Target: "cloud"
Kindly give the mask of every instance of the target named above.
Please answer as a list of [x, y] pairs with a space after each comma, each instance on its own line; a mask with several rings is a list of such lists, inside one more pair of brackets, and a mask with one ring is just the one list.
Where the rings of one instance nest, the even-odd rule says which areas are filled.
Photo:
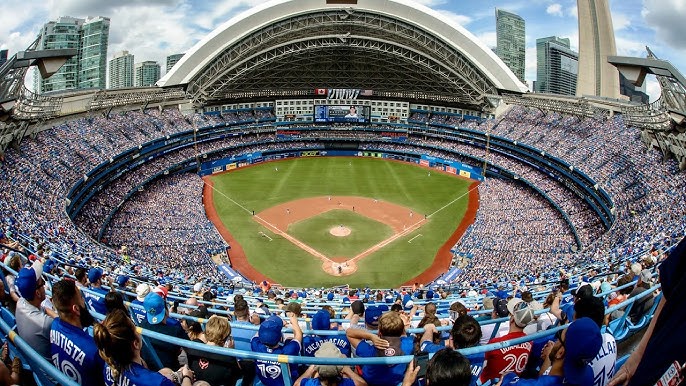
[[440, 9], [436, 10], [439, 14], [445, 18], [444, 20], [450, 23], [454, 23], [461, 26], [465, 26], [472, 22], [472, 18], [468, 16], [459, 14], [454, 12]]
[[478, 39], [483, 42], [486, 46], [492, 49], [496, 47], [497, 45], [497, 35], [495, 31], [487, 31], [476, 35], [477, 39]]
[[656, 31], [658, 40], [662, 40], [673, 48], [682, 49], [686, 49], [686, 23], [683, 21], [686, 20], [686, 3], [682, 0], [644, 0], [642, 15], [648, 25]]
[[631, 26], [631, 21], [628, 15], [621, 13], [617, 12], [613, 12], [611, 17], [612, 17], [613, 28], [615, 32], [618, 32], [623, 30], [626, 29]]
[[546, 13], [550, 15], [561, 17], [563, 16], [563, 14], [562, 5], [558, 3], [554, 3], [549, 5], [546, 9]]
[[658, 82], [654, 75], [648, 75], [645, 80], [646, 88], [646, 92], [650, 97], [650, 101], [651, 103], [655, 101], [660, 98], [662, 92], [661, 87]]
[[578, 9], [576, 5], [574, 5], [568, 8], [567, 9], [567, 14], [573, 17], [578, 19]]

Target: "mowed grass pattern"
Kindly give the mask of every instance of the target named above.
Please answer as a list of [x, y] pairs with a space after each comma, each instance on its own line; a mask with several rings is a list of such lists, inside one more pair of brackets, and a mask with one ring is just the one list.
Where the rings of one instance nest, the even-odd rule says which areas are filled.
[[[289, 226], [288, 233], [329, 257], [347, 257], [351, 258], [393, 235], [393, 231], [389, 226], [348, 210], [331, 210], [318, 215], [298, 222]], [[334, 236], [330, 232], [330, 228], [345, 226], [351, 230], [350, 235], [343, 237]]]
[[[278, 283], [289, 286], [315, 287], [348, 284], [354, 286], [393, 287], [413, 278], [430, 266], [438, 250], [455, 230], [462, 219], [466, 210], [469, 197], [467, 193], [470, 181], [436, 172], [411, 164], [372, 158], [340, 157], [312, 157], [260, 164], [211, 177], [215, 185], [214, 204], [222, 223], [242, 245], [250, 263], [257, 269]], [[281, 237], [277, 236], [253, 220], [251, 211], [259, 212], [275, 205], [297, 199], [328, 195], [344, 195], [376, 198], [408, 207], [418, 216], [435, 213], [423, 227], [402, 237], [359, 262], [357, 272], [349, 276], [335, 277], [321, 271], [321, 261]], [[270, 235], [273, 242], [261, 236], [260, 232]], [[408, 243], [413, 237], [422, 234]]]

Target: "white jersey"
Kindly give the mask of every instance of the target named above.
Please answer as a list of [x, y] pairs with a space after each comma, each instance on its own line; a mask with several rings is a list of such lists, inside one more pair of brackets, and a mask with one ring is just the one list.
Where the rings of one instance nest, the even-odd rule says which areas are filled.
[[592, 366], [594, 374], [594, 382], [593, 386], [605, 386], [614, 375], [615, 365], [617, 357], [617, 346], [615, 338], [609, 333], [605, 332], [602, 334], [603, 340], [601, 348], [599, 352], [590, 364]]
[[[481, 325], [482, 335], [479, 345], [483, 345], [487, 344], [490, 339], [496, 324], [492, 322], [492, 324]], [[507, 321], [503, 321], [500, 325], [498, 330], [493, 338], [501, 337], [509, 333], [509, 324]]]

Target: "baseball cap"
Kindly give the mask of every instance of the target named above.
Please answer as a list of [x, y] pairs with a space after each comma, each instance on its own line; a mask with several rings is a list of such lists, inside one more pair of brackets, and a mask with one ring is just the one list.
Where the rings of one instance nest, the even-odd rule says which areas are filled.
[[[329, 341], [324, 341], [314, 355], [319, 358], [345, 358], [345, 355], [341, 353], [340, 349], [333, 343]], [[317, 369], [320, 376], [326, 378], [337, 377], [344, 366], [330, 365], [318, 365]]]
[[160, 285], [159, 285], [152, 290], [152, 292], [157, 294], [163, 298], [166, 299], [166, 298], [168, 294], [168, 290], [166, 286]]
[[579, 385], [592, 383], [593, 377], [593, 370], [588, 364], [593, 360], [600, 350], [602, 343], [602, 338], [599, 327], [591, 318], [585, 317], [578, 319], [571, 323], [567, 329], [564, 345], [565, 349], [565, 356], [563, 364], [564, 373], [566, 382]]
[[201, 282], [199, 282], [194, 285], [193, 290], [195, 292], [200, 292], [202, 290], [203, 286]]
[[484, 297], [482, 301], [483, 307], [486, 310], [492, 310], [494, 307], [494, 303], [492, 298]]
[[15, 281], [15, 284], [22, 297], [28, 300], [33, 300], [35, 292], [37, 288], [37, 283], [43, 272], [43, 266], [40, 262], [36, 262], [29, 268], [21, 268]]
[[319, 310], [312, 318], [311, 325], [313, 330], [330, 330], [330, 315], [328, 311], [324, 310]]
[[652, 279], [652, 274], [649, 269], [643, 269], [641, 272], [639, 277], [641, 282], [643, 283], [647, 283], [651, 284], [653, 280]]
[[377, 326], [378, 328], [378, 321], [382, 314], [382, 312], [378, 307], [374, 306], [369, 306], [365, 311], [365, 323], [376, 328]]
[[631, 272], [636, 276], [637, 276], [641, 273], [642, 269], [642, 265], [639, 263], [633, 263], [630, 268]]
[[150, 287], [149, 285], [145, 283], [141, 283], [136, 287], [137, 300], [143, 302], [145, 298], [150, 292]]
[[161, 323], [165, 316], [166, 309], [166, 305], [163, 298], [159, 294], [152, 292], [147, 295], [144, 300], [143, 303], [146, 313], [147, 320], [151, 324], [157, 324]]
[[334, 298], [334, 294], [333, 292], [329, 292], [327, 295], [327, 299], [328, 301], [332, 301]]
[[593, 287], [588, 283], [581, 283], [576, 289], [571, 292], [573, 296], [574, 296], [578, 298], [583, 298], [590, 297], [594, 295]]
[[120, 287], [125, 287], [128, 282], [130, 278], [126, 275], [119, 275], [116, 280], [117, 285]]
[[498, 298], [494, 298], [493, 301], [493, 308], [496, 313], [498, 317], [507, 317], [509, 314], [508, 305], [508, 301], [504, 299]]
[[507, 307], [508, 311], [514, 318], [514, 322], [517, 327], [523, 328], [531, 322], [532, 322], [534, 318], [534, 314], [532, 309], [528, 303], [518, 298], [513, 298], [507, 303]]
[[88, 272], [88, 279], [90, 283], [94, 283], [98, 281], [103, 275], [103, 270], [100, 268], [91, 268]]
[[351, 304], [351, 308], [353, 313], [358, 315], [362, 315], [365, 311], [364, 303], [358, 299]]
[[272, 316], [267, 319], [261, 323], [258, 332], [258, 337], [260, 340], [260, 342], [268, 346], [274, 346], [279, 343], [282, 337], [283, 320], [277, 316]]

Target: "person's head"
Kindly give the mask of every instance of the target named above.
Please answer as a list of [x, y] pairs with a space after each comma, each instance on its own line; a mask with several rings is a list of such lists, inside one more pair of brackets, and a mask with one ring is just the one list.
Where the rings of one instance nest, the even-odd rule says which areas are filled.
[[557, 339], [549, 354], [549, 358], [554, 367], [562, 363], [565, 381], [570, 384], [581, 385], [586, 384], [593, 379], [593, 370], [588, 364], [593, 360], [601, 348], [602, 342], [602, 338], [600, 330], [595, 322], [589, 318], [583, 317], [572, 322], [567, 329], [561, 330], [555, 335]]
[[36, 262], [29, 268], [23, 268], [19, 270], [15, 283], [16, 286], [21, 296], [33, 305], [40, 304], [45, 298], [45, 281], [42, 277], [43, 268], [40, 263]]
[[146, 283], [142, 283], [137, 286], [136, 291], [136, 299], [141, 302], [143, 302], [146, 296], [150, 293], [151, 289], [149, 285]]
[[276, 316], [272, 316], [267, 319], [261, 323], [258, 332], [258, 337], [261, 343], [268, 347], [275, 347], [281, 342], [282, 336], [283, 321], [280, 317]]
[[117, 309], [108, 314], [102, 323], [95, 323], [93, 333], [93, 338], [98, 349], [100, 357], [109, 365], [112, 376], [115, 381], [117, 380], [124, 369], [140, 356], [140, 351], [142, 347], [142, 341], [140, 335], [136, 333], [136, 328], [132, 321], [123, 310]]
[[[345, 358], [345, 356], [335, 344], [329, 341], [324, 341], [314, 355], [318, 358]], [[332, 381], [338, 379], [343, 368], [343, 366], [337, 365], [317, 365], [317, 369], [320, 379], [327, 381]]]
[[398, 337], [402, 336], [405, 332], [405, 325], [399, 313], [393, 312], [387, 312], [380, 316], [378, 321], [379, 331], [379, 336], [394, 337]]
[[236, 301], [234, 305], [234, 316], [238, 319], [242, 320], [246, 320], [248, 318], [249, 314], [249, 309], [247, 301], [243, 300], [239, 300], [241, 301]]
[[513, 298], [507, 302], [507, 309], [510, 316], [510, 330], [513, 331], [523, 330], [526, 326], [534, 320], [534, 313], [532, 309], [527, 302], [517, 298]]
[[529, 291], [523, 291], [521, 297], [522, 295], [522, 300], [528, 303], [531, 303], [533, 300], [533, 296], [531, 292]]
[[313, 330], [330, 330], [331, 326], [331, 317], [329, 311], [323, 309], [316, 312], [312, 318], [311, 325]]
[[447, 348], [437, 351], [429, 362], [426, 372], [427, 385], [436, 386], [466, 386], [470, 384], [471, 376], [470, 362], [466, 357], [457, 351]]
[[556, 296], [556, 294], [551, 292], [552, 293], [549, 293], [544, 302], [543, 305], [544, 308], [549, 308], [553, 303]]
[[297, 302], [290, 302], [286, 307], [285, 309], [286, 315], [290, 317], [289, 312], [294, 316], [299, 317], [301, 316], [302, 312], [302, 306]]
[[123, 310], [128, 315], [128, 311], [124, 304], [124, 300], [122, 294], [114, 291], [110, 291], [105, 295], [104, 300], [106, 310], [107, 314], [108, 314], [115, 310], [115, 309], [119, 309]]
[[96, 286], [100, 286], [101, 284], [101, 279], [104, 273], [102, 269], [100, 268], [91, 268], [88, 272], [88, 280], [91, 285]]
[[494, 298], [492, 303], [493, 305], [492, 318], [494, 319], [507, 317], [509, 315], [509, 311], [507, 307], [508, 303], [508, 301], [504, 299], [498, 298]]
[[233, 340], [231, 336], [231, 327], [227, 318], [218, 315], [214, 315], [209, 318], [205, 327], [205, 336], [208, 343], [211, 342], [218, 346], [223, 346], [228, 343], [230, 345]]
[[450, 335], [453, 341], [453, 345], [455, 349], [473, 347], [478, 345], [482, 337], [482, 330], [475, 318], [469, 315], [460, 315], [455, 321], [452, 327]]
[[74, 275], [77, 281], [82, 284], [85, 285], [87, 281], [87, 270], [81, 267], [77, 269], [76, 270], [74, 274]]
[[153, 324], [158, 324], [162, 323], [166, 320], [168, 315], [168, 311], [164, 299], [158, 294], [154, 292], [150, 292], [145, 298], [143, 304], [146, 312], [146, 316], [148, 323]]
[[437, 311], [436, 303], [430, 302], [426, 304], [424, 308], [425, 315], [435, 315]]
[[60, 318], [66, 322], [79, 327], [86, 327], [93, 324], [94, 319], [88, 311], [86, 307], [85, 301], [74, 280], [63, 279], [55, 283], [52, 287], [52, 299], [53, 305]]
[[468, 311], [464, 304], [458, 301], [456, 301], [450, 305], [449, 311], [450, 311], [454, 313], [459, 317], [460, 316], [465, 315], [469, 312]]
[[[376, 306], [370, 306], [366, 308], [364, 315], [366, 328], [374, 330], [379, 328], [379, 320], [382, 315], [382, 311]], [[392, 312], [394, 315], [400, 315], [396, 312]]]
[[[194, 339], [203, 332], [202, 326], [199, 322], [195, 320], [181, 319], [181, 324], [184, 329], [188, 334], [189, 338]], [[189, 312], [189, 316], [197, 318], [201, 318], [203, 313], [199, 309], [195, 309]]]
[[[630, 283], [634, 280], [632, 275], [625, 275], [621, 277], [620, 277], [617, 282], [617, 287], [620, 287]], [[629, 295], [633, 290], [634, 289], [630, 286], [626, 286], [628, 287], [619, 290], [618, 292], [623, 295]]]
[[561, 279], [559, 286], [559, 290], [563, 293], [569, 290], [569, 279], [563, 279], [562, 281]]
[[599, 329], [604, 324], [605, 316], [605, 306], [602, 299], [593, 296], [586, 298], [582, 298], [576, 301], [574, 305], [574, 314], [577, 319], [584, 317], [587, 317], [594, 321], [598, 325]]
[[17, 273], [21, 268], [22, 264], [21, 258], [19, 254], [15, 253], [16, 254], [13, 254], [9, 261], [9, 262], [8, 266]]
[[354, 106], [350, 106], [349, 111], [349, 112], [351, 115], [355, 115], [356, 113], [356, 107]]

